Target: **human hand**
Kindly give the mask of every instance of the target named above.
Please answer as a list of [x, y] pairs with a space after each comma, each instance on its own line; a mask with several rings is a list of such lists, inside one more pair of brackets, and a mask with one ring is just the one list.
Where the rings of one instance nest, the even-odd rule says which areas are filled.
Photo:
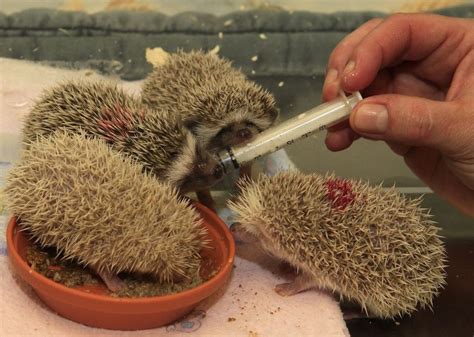
[[409, 168], [436, 193], [446, 199], [466, 214], [474, 216], [474, 21], [426, 14], [397, 14], [384, 19], [371, 20], [350, 34], [335, 48], [330, 57], [323, 92], [323, 100], [330, 100], [336, 97], [340, 89], [349, 92], [361, 90], [365, 99], [355, 107], [348, 122], [336, 126], [327, 131], [326, 144], [330, 150], [338, 151], [349, 147], [353, 141], [362, 136], [370, 139], [386, 141], [394, 152], [403, 156]]

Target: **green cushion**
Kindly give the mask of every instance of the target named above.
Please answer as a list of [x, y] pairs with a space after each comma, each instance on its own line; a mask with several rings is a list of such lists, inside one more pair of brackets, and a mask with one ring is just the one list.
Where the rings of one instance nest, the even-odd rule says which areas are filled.
[[[332, 14], [324, 14], [300, 11], [294, 12], [265, 10], [243, 11], [221, 16], [189, 12], [171, 16], [155, 12], [109, 11], [92, 14], [44, 9], [31, 9], [9, 15], [0, 13], [0, 57], [24, 59], [78, 67], [93, 67], [105, 72], [114, 72], [124, 79], [132, 80], [144, 78], [151, 68], [145, 59], [145, 49], [159, 46], [171, 52], [179, 48], [186, 50], [201, 48], [207, 50], [219, 45], [221, 55], [230, 59], [248, 75], [254, 70], [256, 76], [322, 76], [328, 56], [336, 44], [348, 33], [370, 19], [385, 15], [377, 12], [340, 12]], [[455, 16], [474, 17], [474, 4], [441, 10], [442, 14]], [[259, 55], [256, 63], [251, 60], [254, 55]], [[264, 33], [267, 39], [261, 39], [259, 33]], [[222, 40], [217, 36], [220, 32], [224, 33]]]

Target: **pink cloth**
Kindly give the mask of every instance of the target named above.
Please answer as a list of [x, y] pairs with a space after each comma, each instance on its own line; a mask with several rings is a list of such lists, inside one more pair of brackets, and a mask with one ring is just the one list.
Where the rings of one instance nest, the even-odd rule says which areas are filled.
[[238, 250], [247, 252], [245, 258], [237, 257], [232, 277], [228, 285], [206, 301], [201, 303], [192, 314], [178, 322], [162, 328], [139, 331], [113, 331], [88, 327], [65, 319], [54, 313], [39, 300], [29, 286], [18, 279], [6, 257], [0, 257], [1, 292], [2, 298], [0, 310], [1, 319], [0, 336], [56, 337], [95, 336], [181, 336], [188, 335], [198, 337], [221, 336], [240, 336], [244, 337], [269, 336], [273, 337], [300, 336], [325, 337], [348, 337], [349, 335], [337, 302], [329, 295], [316, 291], [309, 291], [290, 297], [282, 297], [275, 293], [273, 288], [276, 284], [285, 282], [285, 278], [278, 272], [278, 263], [245, 247], [239, 246]]

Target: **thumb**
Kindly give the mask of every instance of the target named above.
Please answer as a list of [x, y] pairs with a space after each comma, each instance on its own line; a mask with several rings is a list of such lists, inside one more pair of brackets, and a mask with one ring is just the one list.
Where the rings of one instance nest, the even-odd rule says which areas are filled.
[[452, 134], [456, 131], [456, 126], [460, 122], [456, 120], [462, 117], [457, 114], [454, 102], [444, 102], [429, 100], [424, 98], [390, 94], [370, 97], [360, 102], [354, 109], [350, 117], [350, 123], [353, 130], [360, 134], [370, 138], [414, 146], [426, 146], [448, 151], [454, 147]]

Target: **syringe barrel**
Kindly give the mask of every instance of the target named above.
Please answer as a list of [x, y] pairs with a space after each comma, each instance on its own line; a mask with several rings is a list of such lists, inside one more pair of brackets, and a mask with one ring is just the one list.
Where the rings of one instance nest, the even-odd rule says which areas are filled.
[[341, 93], [340, 97], [311, 109], [297, 116], [275, 126], [259, 134], [250, 142], [244, 145], [232, 148], [225, 152], [218, 155], [225, 169], [231, 166], [235, 168], [259, 158], [264, 155], [271, 153], [293, 143], [300, 138], [305, 138], [317, 131], [321, 131], [348, 118], [353, 108], [362, 98], [359, 91], [349, 96]]

